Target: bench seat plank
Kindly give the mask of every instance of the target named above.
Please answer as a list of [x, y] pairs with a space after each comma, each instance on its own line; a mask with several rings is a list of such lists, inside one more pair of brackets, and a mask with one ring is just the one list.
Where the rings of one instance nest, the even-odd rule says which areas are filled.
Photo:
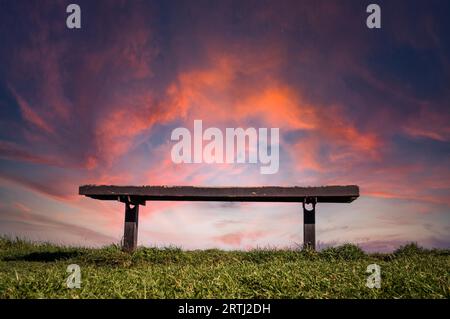
[[359, 197], [359, 187], [355, 185], [337, 186], [303, 187], [295, 186], [291, 187], [275, 186], [249, 187], [206, 187], [184, 186], [125, 186], [103, 185], [84, 185], [79, 187], [79, 194], [84, 195], [91, 198], [103, 200], [117, 200], [122, 197], [127, 196], [142, 201], [216, 201], [257, 202], [303, 202], [305, 198], [316, 198], [317, 202], [328, 203], [349, 203]]

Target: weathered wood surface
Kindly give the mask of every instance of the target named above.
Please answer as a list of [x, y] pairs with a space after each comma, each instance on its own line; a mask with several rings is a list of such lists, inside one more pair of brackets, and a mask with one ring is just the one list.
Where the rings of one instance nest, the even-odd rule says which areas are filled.
[[304, 223], [303, 227], [304, 241], [303, 245], [306, 249], [308, 247], [311, 249], [315, 250], [315, 242], [316, 244], [315, 235], [315, 211], [316, 205], [315, 203], [311, 203], [312, 206], [310, 210], [306, 206], [304, 202], [303, 205], [303, 223]]
[[134, 207], [127, 203], [125, 206], [125, 221], [124, 226], [123, 249], [126, 251], [131, 252], [135, 250], [137, 246], [138, 230], [139, 206], [140, 205], [135, 205]]
[[84, 195], [91, 198], [103, 200], [115, 200], [128, 201], [140, 203], [151, 200], [164, 201], [226, 201], [249, 202], [302, 202], [306, 199], [311, 198], [316, 198], [317, 202], [330, 203], [349, 203], [359, 197], [359, 187], [355, 185], [339, 186], [303, 187], [294, 186], [294, 187], [271, 186], [257, 187], [206, 187], [184, 186], [125, 186], [103, 185], [85, 185], [79, 187], [79, 194]]

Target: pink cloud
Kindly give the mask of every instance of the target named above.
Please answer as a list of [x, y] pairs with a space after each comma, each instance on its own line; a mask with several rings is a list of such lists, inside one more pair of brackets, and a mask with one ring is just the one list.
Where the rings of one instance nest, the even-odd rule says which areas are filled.
[[416, 116], [409, 118], [403, 126], [403, 131], [407, 134], [415, 138], [419, 138], [422, 137], [432, 139], [438, 141], [445, 142], [450, 140], [450, 116], [446, 113], [439, 112], [433, 111], [429, 105], [422, 105], [416, 115]]
[[251, 242], [255, 240], [263, 237], [267, 235], [264, 232], [260, 231], [256, 231], [252, 232], [237, 232], [229, 233], [222, 235], [214, 237], [214, 240], [220, 243], [228, 245], [235, 247], [239, 247], [240, 246], [245, 242]]
[[20, 108], [22, 114], [25, 120], [45, 133], [49, 134], [53, 134], [54, 133], [54, 129], [44, 120], [42, 116], [37, 113], [23, 98], [15, 92], [15, 90], [11, 88], [11, 90], [13, 93], [15, 97]]

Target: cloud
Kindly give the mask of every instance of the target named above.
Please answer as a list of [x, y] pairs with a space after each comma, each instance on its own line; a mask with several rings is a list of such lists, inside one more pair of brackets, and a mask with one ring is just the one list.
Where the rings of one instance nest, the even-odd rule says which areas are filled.
[[51, 158], [34, 154], [25, 149], [20, 145], [10, 142], [0, 141], [0, 157], [17, 161], [28, 162], [38, 164], [58, 166], [63, 166], [61, 162], [60, 162], [58, 158]]
[[24, 119], [34, 126], [43, 131], [46, 133], [50, 134], [54, 133], [53, 129], [48, 125], [40, 115], [35, 112], [25, 100], [14, 91], [14, 89], [11, 89], [16, 99], [19, 106]]
[[252, 242], [266, 235], [264, 232], [260, 231], [255, 231], [257, 232], [237, 232], [229, 233], [214, 237], [213, 239], [218, 242], [222, 244], [228, 245], [234, 247], [240, 247], [245, 244], [246, 245], [251, 245]]
[[403, 127], [404, 132], [408, 135], [414, 138], [427, 138], [438, 141], [442, 142], [446, 142], [450, 141], [450, 117], [448, 113], [444, 112], [444, 113], [433, 110], [431, 106], [422, 105], [419, 109], [417, 116], [408, 120]]
[[0, 228], [3, 233], [9, 233], [8, 228], [12, 226], [12, 229], [16, 228], [21, 231], [22, 236], [26, 238], [27, 234], [49, 232], [58, 235], [52, 238], [59, 238], [64, 242], [64, 238], [68, 236], [77, 238], [78, 241], [83, 238], [94, 245], [102, 244], [108, 244], [116, 242], [116, 238], [102, 234], [100, 231], [93, 230], [87, 227], [77, 225], [72, 223], [68, 223], [39, 214], [34, 213], [31, 209], [24, 204], [19, 202], [15, 202], [13, 207], [16, 211], [14, 215], [10, 210], [3, 208], [0, 212], [1, 225]]

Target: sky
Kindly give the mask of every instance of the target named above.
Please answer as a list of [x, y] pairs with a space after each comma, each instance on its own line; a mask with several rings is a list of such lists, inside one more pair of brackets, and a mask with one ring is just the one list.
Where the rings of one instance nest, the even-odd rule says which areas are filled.
[[[359, 185], [361, 196], [351, 204], [318, 204], [316, 216], [317, 245], [321, 248], [351, 242], [369, 251], [390, 251], [408, 242], [416, 242], [424, 247], [450, 248], [450, 18], [450, 1], [145, 1], [81, 0], [62, 1], [0, 0], [0, 235], [69, 245], [98, 246], [119, 243], [123, 235], [124, 207], [120, 202], [94, 200], [78, 195], [78, 186], [86, 184], [148, 185], [249, 186], [276, 185], [286, 186]], [[147, 246], [176, 246], [186, 249], [250, 249], [260, 247], [298, 247], [303, 241], [302, 205], [293, 203], [150, 202], [140, 208], [138, 245]], [[256, 164], [175, 164], [171, 157], [171, 133], [175, 128], [184, 127], [192, 131], [194, 120], [202, 120], [204, 128], [279, 128], [279, 171], [275, 174], [262, 174]], [[382, 29], [368, 29], [366, 7], [371, 2], [380, 4]], [[81, 29], [67, 29], [66, 6], [76, 2], [81, 8]]]

